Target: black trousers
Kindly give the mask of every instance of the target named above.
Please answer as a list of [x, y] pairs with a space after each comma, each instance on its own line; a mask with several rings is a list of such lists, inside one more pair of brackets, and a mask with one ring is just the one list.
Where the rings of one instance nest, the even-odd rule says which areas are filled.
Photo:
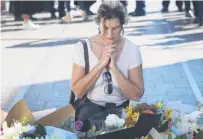
[[16, 17], [20, 17], [22, 14], [23, 13], [22, 8], [22, 2], [20, 1], [16, 1], [12, 3], [14, 3], [14, 16]]
[[140, 13], [145, 12], [145, 6], [146, 8], [145, 1], [146, 0], [136, 0], [136, 10], [134, 10], [138, 13], [139, 13], [142, 12]]
[[[129, 100], [125, 102], [121, 105], [116, 107], [116, 104], [112, 103], [107, 103], [106, 106], [101, 106], [94, 103], [90, 102], [91, 101], [87, 98], [85, 102], [82, 104], [76, 109], [75, 118], [76, 121], [79, 120], [83, 122], [83, 124], [82, 131], [85, 132], [89, 130], [91, 126], [91, 124], [94, 124], [96, 126], [97, 130], [99, 130], [101, 119], [109, 115], [109, 110], [113, 110], [117, 108], [122, 108], [120, 107], [126, 108], [129, 104]], [[102, 114], [100, 115], [96, 115], [97, 114], [101, 113], [102, 111]], [[95, 115], [97, 116], [93, 118], [90, 117], [95, 116]]]
[[[162, 5], [164, 8], [168, 8], [169, 4], [170, 4], [170, 0], [164, 0], [162, 1]], [[176, 6], [180, 9], [181, 9], [183, 4], [182, 0], [176, 0]]]
[[[59, 14], [61, 14], [65, 13], [65, 1], [58, 1], [58, 8]], [[56, 10], [54, 7], [54, 1], [50, 1], [50, 6], [51, 10], [50, 8], [50, 13], [53, 14], [57, 11]]]
[[87, 98], [85, 102], [80, 106], [76, 109], [75, 119], [76, 121], [78, 120], [83, 121], [87, 120], [94, 115], [107, 110], [112, 109], [119, 108], [123, 107], [124, 108], [128, 106], [129, 104], [129, 100], [125, 102], [121, 105], [116, 107], [117, 106], [113, 103], [107, 103], [106, 106], [104, 106], [98, 105], [92, 102]]
[[20, 16], [23, 14], [33, 15], [34, 14], [43, 10], [43, 8], [41, 4], [43, 3], [39, 1], [10, 1], [10, 3], [9, 12], [14, 13], [15, 17]]
[[[194, 15], [197, 16], [198, 10], [198, 1], [192, 0], [192, 2], [194, 9]], [[185, 1], [185, 10], [187, 13], [190, 9], [191, 11], [191, 1]]]
[[199, 25], [202, 26], [203, 22], [203, 18], [202, 20], [203, 16], [203, 1], [194, 1], [196, 5], [196, 15], [195, 16], [197, 17], [199, 21]]

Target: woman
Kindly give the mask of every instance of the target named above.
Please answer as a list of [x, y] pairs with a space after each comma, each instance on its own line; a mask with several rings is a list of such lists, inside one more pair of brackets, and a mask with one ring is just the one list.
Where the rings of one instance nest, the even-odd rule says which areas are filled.
[[90, 69], [89, 73], [85, 76], [85, 65], [82, 42], [78, 42], [75, 47], [73, 61], [71, 88], [77, 97], [81, 98], [87, 94], [87, 100], [80, 109], [75, 112], [80, 111], [77, 116], [77, 120], [85, 120], [97, 113], [104, 110], [109, 109], [107, 108], [125, 107], [129, 104], [129, 100], [139, 101], [143, 95], [144, 91], [144, 87], [142, 71], [142, 62], [140, 52], [137, 46], [127, 39], [122, 36], [123, 31], [123, 27], [127, 20], [125, 9], [121, 3], [117, 1], [108, 1], [101, 4], [98, 10], [96, 21], [99, 27], [99, 33], [96, 35], [91, 37], [86, 40], [88, 46], [89, 60]]

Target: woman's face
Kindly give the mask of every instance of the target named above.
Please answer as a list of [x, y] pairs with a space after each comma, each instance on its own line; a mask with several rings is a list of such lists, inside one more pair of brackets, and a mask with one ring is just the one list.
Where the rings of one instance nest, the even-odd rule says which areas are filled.
[[120, 22], [118, 18], [115, 18], [111, 19], [106, 19], [104, 22], [104, 19], [101, 19], [100, 26], [100, 28], [102, 39], [103, 40], [105, 45], [109, 45], [117, 43], [118, 39], [120, 39], [121, 29], [121, 27]]

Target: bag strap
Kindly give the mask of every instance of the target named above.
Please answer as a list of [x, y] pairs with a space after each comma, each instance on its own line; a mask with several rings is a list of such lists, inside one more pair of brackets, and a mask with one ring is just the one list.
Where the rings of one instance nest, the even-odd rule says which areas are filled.
[[87, 44], [85, 40], [81, 40], [81, 41], [83, 45], [84, 53], [85, 67], [85, 75], [87, 75], [89, 71], [89, 57]]
[[[87, 75], [89, 71], [89, 57], [87, 44], [85, 40], [79, 40], [81, 41], [83, 45], [84, 53], [85, 67], [85, 75]], [[69, 102], [73, 107], [74, 105], [75, 99], [75, 95], [73, 91], [71, 89], [70, 102]], [[83, 96], [86, 97], [86, 96], [87, 95]]]

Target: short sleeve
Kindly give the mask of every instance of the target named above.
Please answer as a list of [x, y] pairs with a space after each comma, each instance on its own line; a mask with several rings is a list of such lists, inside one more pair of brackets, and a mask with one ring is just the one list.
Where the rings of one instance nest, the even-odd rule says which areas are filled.
[[74, 44], [73, 53], [73, 63], [79, 65], [83, 67], [85, 67], [84, 53], [83, 46], [81, 42], [77, 42], [75, 46]]
[[132, 46], [131, 47], [132, 51], [131, 52], [128, 69], [131, 69], [136, 67], [142, 64], [142, 60], [141, 53], [138, 47], [139, 46], [134, 45]]

